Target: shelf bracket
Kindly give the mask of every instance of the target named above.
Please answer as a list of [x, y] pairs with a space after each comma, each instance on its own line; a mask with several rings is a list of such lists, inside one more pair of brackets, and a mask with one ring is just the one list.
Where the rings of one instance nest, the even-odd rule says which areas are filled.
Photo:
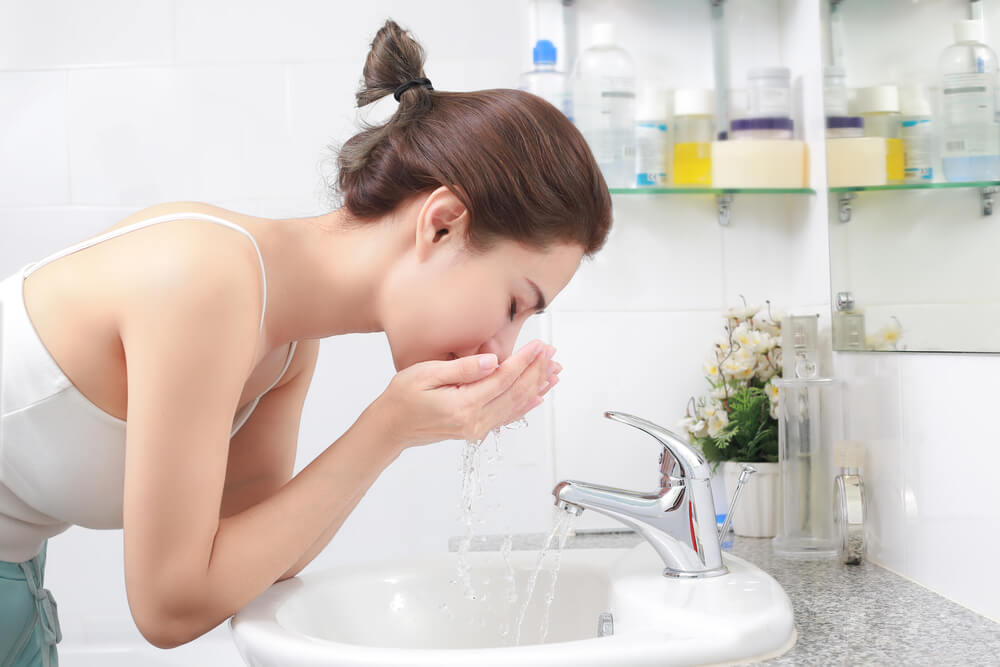
[[856, 194], [851, 192], [838, 193], [838, 202], [839, 220], [843, 223], [847, 223], [851, 221], [852, 213], [851, 201], [856, 197]]
[[731, 210], [733, 198], [733, 195], [729, 194], [721, 194], [716, 196], [718, 211], [718, 221], [720, 226], [728, 227], [731, 222]]
[[990, 216], [993, 214], [994, 204], [994, 195], [1000, 192], [1000, 187], [992, 186], [980, 188], [980, 193], [982, 208], [982, 216]]

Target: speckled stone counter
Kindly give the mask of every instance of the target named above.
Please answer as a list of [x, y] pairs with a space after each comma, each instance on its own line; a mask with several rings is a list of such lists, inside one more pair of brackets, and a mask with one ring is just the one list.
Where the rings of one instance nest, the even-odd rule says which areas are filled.
[[[756, 664], [777, 665], [965, 665], [1000, 666], [1000, 625], [888, 570], [868, 562], [855, 566], [845, 565], [836, 560], [816, 561], [796, 561], [773, 556], [769, 539], [735, 537], [731, 553], [755, 564], [776, 579], [784, 588], [792, 602], [798, 634], [796, 645], [783, 656]], [[643, 539], [632, 531], [616, 532], [580, 532], [568, 537], [565, 548], [630, 548]], [[542, 548], [547, 534], [513, 534], [512, 548], [516, 550], [537, 550]], [[506, 535], [474, 536], [470, 550], [499, 550]], [[462, 537], [453, 537], [449, 542], [450, 551], [457, 551]]]

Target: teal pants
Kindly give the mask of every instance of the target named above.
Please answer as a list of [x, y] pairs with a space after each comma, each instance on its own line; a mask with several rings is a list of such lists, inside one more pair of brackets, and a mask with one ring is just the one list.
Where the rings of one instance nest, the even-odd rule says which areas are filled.
[[43, 587], [44, 568], [47, 548], [47, 539], [40, 552], [32, 559], [18, 563], [0, 561], [0, 667], [56, 667], [58, 663], [56, 645], [62, 637], [58, 619], [56, 603], [50, 591]]

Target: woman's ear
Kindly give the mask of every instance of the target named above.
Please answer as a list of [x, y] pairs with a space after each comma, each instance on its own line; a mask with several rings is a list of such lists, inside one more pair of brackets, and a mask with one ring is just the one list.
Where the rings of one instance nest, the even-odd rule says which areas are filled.
[[469, 217], [466, 207], [447, 186], [440, 186], [429, 194], [417, 215], [415, 244], [418, 261], [425, 261], [441, 248], [455, 249], [456, 245], [464, 246]]

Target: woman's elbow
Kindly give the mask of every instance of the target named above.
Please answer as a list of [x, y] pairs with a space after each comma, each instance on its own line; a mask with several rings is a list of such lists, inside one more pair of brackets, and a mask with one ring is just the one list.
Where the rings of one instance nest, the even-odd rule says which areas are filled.
[[149, 604], [132, 606], [132, 615], [137, 628], [144, 638], [153, 646], [163, 649], [172, 649], [190, 642], [204, 634], [206, 630], [201, 630], [201, 623], [189, 612], [179, 613], [176, 606], [172, 607], [163, 604], [147, 603]]

